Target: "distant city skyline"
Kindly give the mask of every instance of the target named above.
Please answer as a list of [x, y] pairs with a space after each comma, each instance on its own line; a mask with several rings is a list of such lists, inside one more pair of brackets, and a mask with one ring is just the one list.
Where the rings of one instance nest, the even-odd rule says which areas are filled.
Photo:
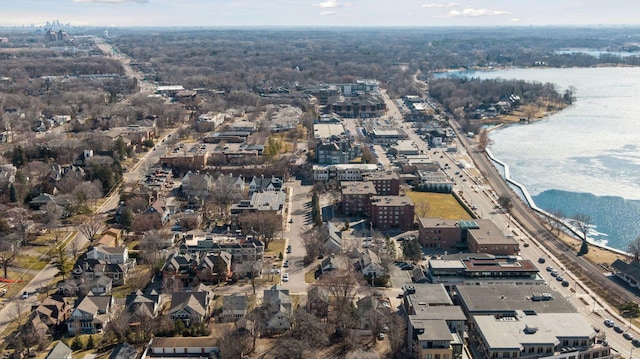
[[640, 2], [625, 0], [537, 0], [533, 1], [511, 0], [483, 0], [449, 1], [422, 0], [229, 0], [20, 0], [3, 4], [0, 26], [10, 26], [43, 25], [48, 21], [58, 20], [62, 23], [74, 26], [90, 25], [99, 26], [257, 26], [467, 26], [629, 25], [640, 25]]

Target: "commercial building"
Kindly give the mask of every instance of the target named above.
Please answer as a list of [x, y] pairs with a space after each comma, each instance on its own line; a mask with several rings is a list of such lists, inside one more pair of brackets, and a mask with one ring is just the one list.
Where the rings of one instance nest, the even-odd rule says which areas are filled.
[[517, 257], [468, 254], [461, 254], [461, 255], [443, 259], [429, 260], [426, 275], [432, 283], [443, 283], [448, 286], [455, 285], [481, 285], [505, 283], [524, 285], [544, 284], [545, 280], [541, 277], [537, 268], [531, 260], [517, 259]]

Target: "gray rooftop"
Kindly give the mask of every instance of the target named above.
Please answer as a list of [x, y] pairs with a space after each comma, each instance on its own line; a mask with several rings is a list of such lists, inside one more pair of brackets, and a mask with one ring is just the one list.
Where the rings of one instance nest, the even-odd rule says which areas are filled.
[[418, 319], [413, 316], [409, 316], [412, 325], [415, 331], [419, 333], [417, 336], [419, 341], [452, 341], [453, 339], [452, 334], [448, 326], [444, 320], [424, 320]]
[[453, 305], [452, 301], [445, 288], [443, 284], [413, 284], [409, 287], [415, 288], [415, 293], [406, 295], [413, 301], [416, 302], [416, 306], [420, 302], [424, 302], [431, 306], [442, 305]]
[[[461, 306], [471, 314], [510, 313], [520, 310], [527, 311], [532, 310], [538, 313], [572, 313], [576, 312], [576, 308], [570, 303], [559, 293], [544, 285], [522, 285], [497, 284], [493, 285], [471, 286], [456, 286]], [[531, 297], [535, 293], [551, 293], [554, 299], [547, 301], [532, 301]]]
[[492, 315], [477, 315], [472, 317], [486, 344], [488, 349], [513, 349], [521, 352], [524, 345], [557, 345], [562, 344], [562, 338], [583, 339], [593, 338], [596, 334], [590, 323], [580, 313], [545, 313], [534, 315], [525, 315], [521, 313], [516, 317], [507, 317], [497, 318]]

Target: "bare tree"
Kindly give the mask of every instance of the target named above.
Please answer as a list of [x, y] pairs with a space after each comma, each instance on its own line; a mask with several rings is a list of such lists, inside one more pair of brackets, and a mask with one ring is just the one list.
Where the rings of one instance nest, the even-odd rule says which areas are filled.
[[82, 249], [82, 244], [81, 240], [78, 236], [74, 236], [73, 240], [68, 244], [67, 248], [70, 253], [71, 254], [74, 261], [76, 261], [75, 260]]
[[92, 244], [95, 239], [96, 234], [99, 232], [102, 226], [102, 222], [95, 217], [93, 217], [78, 226], [78, 230], [86, 237], [88, 241]]
[[217, 342], [217, 345], [220, 349], [220, 359], [234, 359], [241, 358], [251, 350], [251, 345], [249, 341], [250, 337], [239, 333], [233, 330], [228, 330], [220, 336]]
[[2, 265], [4, 272], [4, 278], [8, 278], [8, 268], [13, 262], [18, 252], [19, 246], [19, 239], [14, 235], [10, 234], [3, 236], [0, 240], [0, 265]]
[[640, 262], [640, 235], [633, 240], [628, 243], [627, 250], [633, 257], [634, 261], [638, 262], [639, 260]]
[[503, 195], [498, 198], [498, 203], [504, 210], [508, 215], [509, 223], [508, 221], [508, 226], [510, 226], [511, 222], [512, 213], [513, 205], [512, 198], [507, 195]]
[[265, 246], [265, 250], [267, 250], [269, 245], [275, 238], [276, 234], [282, 230], [282, 216], [270, 211], [265, 213], [247, 213], [240, 215], [239, 220], [242, 228], [249, 231], [256, 236], [256, 239], [261, 240]]
[[431, 206], [429, 202], [425, 201], [422, 201], [418, 202], [415, 208], [416, 215], [420, 218], [424, 217], [428, 217], [427, 216], [431, 208]]
[[477, 140], [477, 144], [476, 146], [477, 150], [482, 152], [484, 151], [493, 144], [493, 140], [491, 140], [489, 136], [489, 132], [485, 129], [482, 129], [478, 135]]
[[314, 261], [316, 257], [320, 255], [322, 252], [326, 237], [329, 234], [321, 227], [313, 227], [302, 233], [301, 238], [306, 251], [306, 254], [303, 260], [306, 265]]
[[582, 234], [582, 243], [578, 255], [584, 255], [588, 253], [588, 238], [587, 236], [589, 232], [591, 219], [588, 215], [581, 213], [576, 213], [574, 216], [574, 224], [579, 232]]
[[347, 270], [335, 270], [323, 276], [319, 283], [334, 299], [333, 303], [336, 311], [336, 326], [338, 331], [343, 335], [347, 334], [350, 327], [354, 320], [353, 313], [353, 302], [358, 292], [358, 283], [354, 272]]
[[556, 229], [557, 235], [559, 235], [564, 224], [563, 223], [564, 215], [562, 211], [558, 209], [559, 210], [554, 210], [547, 218], [552, 231]]

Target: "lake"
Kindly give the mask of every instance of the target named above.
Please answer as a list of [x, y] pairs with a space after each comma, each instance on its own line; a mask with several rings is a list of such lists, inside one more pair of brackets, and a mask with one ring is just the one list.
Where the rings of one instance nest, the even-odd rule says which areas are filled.
[[555, 83], [560, 93], [570, 86], [574, 87], [577, 100], [568, 108], [543, 120], [529, 124], [511, 125], [493, 132], [491, 136], [494, 142], [490, 149], [496, 157], [509, 165], [512, 178], [526, 187], [538, 207], [553, 213], [559, 210], [568, 218], [577, 213], [589, 215], [593, 229], [590, 239], [613, 248], [626, 250], [628, 241], [640, 236], [640, 68], [620, 67], [605, 68], [531, 69], [516, 69], [479, 72], [465, 72], [465, 76], [481, 78], [500, 78]]

